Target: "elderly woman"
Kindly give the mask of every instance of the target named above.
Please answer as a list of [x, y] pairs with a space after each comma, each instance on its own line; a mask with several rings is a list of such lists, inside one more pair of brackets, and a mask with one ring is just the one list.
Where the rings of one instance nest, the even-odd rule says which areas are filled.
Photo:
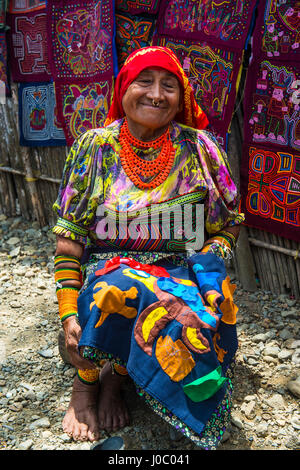
[[128, 58], [116, 80], [113, 101], [104, 127], [87, 132], [74, 143], [66, 162], [58, 197], [54, 205], [58, 219], [53, 231], [58, 235], [55, 262], [55, 276], [60, 315], [70, 356], [77, 370], [70, 404], [63, 422], [63, 429], [76, 440], [98, 440], [101, 429], [116, 430], [128, 424], [129, 416], [120, 392], [123, 381], [129, 376], [134, 381], [138, 392], [155, 412], [201, 447], [209, 449], [217, 447], [230, 416], [231, 368], [237, 346], [235, 323], [237, 310], [232, 298], [234, 288], [226, 274], [224, 260], [234, 248], [243, 215], [238, 213], [237, 193], [225, 155], [212, 135], [203, 129], [207, 126], [207, 118], [196, 103], [191, 86], [177, 58], [170, 49], [159, 47], [147, 47], [134, 52]]

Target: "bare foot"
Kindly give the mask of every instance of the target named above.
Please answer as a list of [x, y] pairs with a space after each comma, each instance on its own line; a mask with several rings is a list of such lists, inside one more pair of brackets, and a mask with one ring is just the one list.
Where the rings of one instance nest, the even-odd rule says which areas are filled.
[[100, 389], [98, 407], [98, 417], [100, 429], [104, 429], [107, 431], [115, 431], [124, 427], [129, 424], [129, 415], [126, 407], [121, 395], [121, 386], [126, 378], [117, 374], [113, 374], [109, 363], [106, 363], [100, 374]]
[[62, 424], [64, 432], [73, 437], [75, 441], [79, 440], [86, 441], [86, 440], [93, 441], [98, 440], [100, 436], [97, 414], [97, 399], [99, 391], [99, 384], [91, 385], [87, 385], [81, 382], [76, 375], [74, 381], [71, 400]]

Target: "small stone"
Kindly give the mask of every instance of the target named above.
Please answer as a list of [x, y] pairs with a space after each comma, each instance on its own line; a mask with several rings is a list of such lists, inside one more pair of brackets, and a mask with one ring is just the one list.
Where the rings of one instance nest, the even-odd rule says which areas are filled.
[[18, 256], [20, 253], [20, 246], [17, 247], [9, 252], [9, 256], [13, 258]]
[[251, 401], [246, 403], [244, 402], [241, 407], [241, 410], [245, 415], [248, 419], [253, 419], [255, 416], [255, 401]]
[[256, 426], [256, 434], [261, 437], [265, 437], [268, 433], [268, 424], [264, 422], [260, 423]]
[[36, 420], [29, 425], [29, 429], [33, 430], [37, 428], [46, 428], [50, 427], [50, 422], [48, 418], [46, 417], [44, 417]]
[[299, 416], [295, 416], [291, 418], [291, 424], [295, 429], [299, 430], [300, 428], [300, 418]]
[[62, 434], [58, 437], [64, 442], [70, 442], [72, 441], [72, 437], [65, 433]]
[[29, 440], [26, 440], [22, 442], [18, 445], [18, 448], [21, 450], [28, 450], [32, 447], [33, 443], [33, 440], [31, 439], [27, 439]]
[[280, 353], [280, 348], [277, 346], [268, 346], [264, 349], [263, 354], [266, 356], [274, 357], [278, 357], [279, 351]]
[[298, 364], [300, 364], [300, 349], [298, 350], [296, 350], [294, 354], [293, 354], [291, 359], [293, 363]]
[[46, 358], [52, 358], [54, 355], [54, 351], [51, 349], [50, 348], [43, 350], [37, 352], [43, 357]]
[[278, 411], [279, 410], [284, 410], [286, 405], [282, 395], [281, 395], [277, 393], [267, 399], [266, 402], [270, 407], [274, 408]]
[[10, 307], [13, 308], [21, 308], [22, 306], [20, 302], [16, 301], [11, 301], [10, 303]]
[[231, 418], [231, 423], [235, 426], [240, 429], [243, 429], [244, 426], [242, 421], [239, 417], [232, 415]]
[[285, 361], [283, 360], [289, 359], [292, 355], [292, 351], [285, 349], [281, 350], [278, 354], [278, 357], [279, 359]]
[[9, 238], [6, 242], [8, 245], [12, 246], [17, 244], [20, 243], [20, 239], [17, 237], [13, 237]]
[[225, 430], [221, 439], [222, 444], [223, 443], [227, 441], [228, 441], [231, 436], [230, 432], [227, 430]]
[[300, 376], [295, 380], [290, 381], [287, 383], [287, 387], [290, 392], [297, 397], [300, 398]]

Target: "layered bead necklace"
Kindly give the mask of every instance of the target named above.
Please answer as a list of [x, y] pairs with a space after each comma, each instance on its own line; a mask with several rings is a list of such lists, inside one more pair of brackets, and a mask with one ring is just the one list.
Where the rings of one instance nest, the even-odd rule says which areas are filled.
[[[141, 141], [132, 136], [129, 130], [127, 120], [125, 119], [122, 125], [119, 138], [121, 146], [120, 158], [124, 171], [134, 184], [141, 189], [153, 189], [157, 187], [165, 181], [169, 174], [174, 161], [175, 151], [170, 136], [169, 128], [157, 139], [147, 142]], [[159, 155], [154, 160], [146, 160], [138, 156], [133, 149], [132, 146], [142, 150], [154, 148], [155, 150], [161, 148]], [[141, 180], [141, 176], [147, 178], [154, 177], [148, 182]]]

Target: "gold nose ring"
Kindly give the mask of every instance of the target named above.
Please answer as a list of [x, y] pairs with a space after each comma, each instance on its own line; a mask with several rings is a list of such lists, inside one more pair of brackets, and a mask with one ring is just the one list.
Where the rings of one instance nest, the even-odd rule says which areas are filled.
[[154, 100], [152, 100], [152, 104], [154, 107], [158, 107], [159, 105], [159, 103]]

